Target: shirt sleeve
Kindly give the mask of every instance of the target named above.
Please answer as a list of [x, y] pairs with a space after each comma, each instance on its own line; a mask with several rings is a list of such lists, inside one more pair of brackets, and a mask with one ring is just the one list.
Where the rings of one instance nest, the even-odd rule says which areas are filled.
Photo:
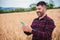
[[55, 27], [54, 22], [55, 21], [48, 21], [46, 25], [44, 26], [46, 26], [44, 30], [45, 31], [38, 31], [33, 29], [32, 32], [32, 34], [36, 35], [37, 37], [48, 38], [46, 37], [51, 37], [52, 32]]

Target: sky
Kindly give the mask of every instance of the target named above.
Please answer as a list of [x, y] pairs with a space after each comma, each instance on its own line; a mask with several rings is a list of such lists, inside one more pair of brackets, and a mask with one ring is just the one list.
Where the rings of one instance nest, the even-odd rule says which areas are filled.
[[[0, 0], [0, 7], [17, 7], [28, 8], [30, 4], [34, 3], [38, 3], [40, 1], [44, 1], [49, 3], [50, 0]], [[53, 0], [56, 7], [59, 6], [60, 6], [60, 0]]]

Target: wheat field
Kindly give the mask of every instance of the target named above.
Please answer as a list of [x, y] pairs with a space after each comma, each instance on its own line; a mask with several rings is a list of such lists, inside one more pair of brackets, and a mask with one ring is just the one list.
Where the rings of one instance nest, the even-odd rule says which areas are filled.
[[[29, 25], [30, 26], [33, 20], [33, 19], [37, 17], [36, 11], [33, 11], [29, 12], [19, 12], [11, 13], [7, 14], [9, 13], [4, 14], [0, 14], [0, 40], [31, 40], [33, 35], [32, 34], [28, 36], [25, 34], [24, 33], [22, 29], [22, 26], [20, 22], [23, 21], [27, 24], [25, 25]], [[60, 28], [59, 30], [60, 26], [60, 9], [49, 9], [51, 10], [47, 10], [47, 12], [46, 12], [48, 16], [52, 18], [54, 21], [56, 26], [52, 34], [52, 40], [60, 40]]]

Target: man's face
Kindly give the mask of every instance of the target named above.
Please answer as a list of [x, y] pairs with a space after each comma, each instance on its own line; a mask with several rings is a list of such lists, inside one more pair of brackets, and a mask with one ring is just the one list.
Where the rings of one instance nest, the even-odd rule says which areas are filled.
[[39, 17], [43, 16], [46, 11], [46, 6], [44, 6], [38, 5], [40, 6], [36, 6], [36, 12], [38, 16]]

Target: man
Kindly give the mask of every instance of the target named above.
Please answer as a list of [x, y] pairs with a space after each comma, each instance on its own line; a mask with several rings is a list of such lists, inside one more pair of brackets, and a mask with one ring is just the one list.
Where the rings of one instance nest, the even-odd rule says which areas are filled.
[[46, 15], [48, 14], [45, 14], [46, 10], [47, 10], [47, 6], [45, 2], [43, 1], [41, 1], [37, 3], [36, 8], [36, 12], [38, 16], [38, 18], [35, 18], [32, 23], [31, 27], [29, 26], [27, 26], [23, 27], [23, 31], [29, 33], [33, 34], [33, 36], [32, 40], [51, 40], [52, 39], [51, 35], [52, 37], [52, 32], [55, 27], [54, 22], [51, 18]]

